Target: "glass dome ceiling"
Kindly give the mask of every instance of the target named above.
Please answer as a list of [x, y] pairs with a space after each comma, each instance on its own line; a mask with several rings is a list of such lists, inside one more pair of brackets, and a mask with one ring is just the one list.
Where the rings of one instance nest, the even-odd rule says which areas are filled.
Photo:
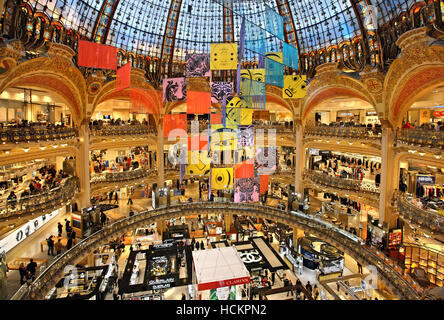
[[[106, 26], [110, 28], [104, 43], [129, 51], [153, 57], [160, 57], [165, 36], [175, 37], [173, 60], [184, 60], [186, 53], [201, 52], [209, 52], [209, 43], [224, 42], [224, 12], [221, 0], [26, 0], [37, 11], [45, 12], [48, 16], [93, 41], [95, 37], [101, 36]], [[283, 15], [286, 30], [292, 30], [294, 26], [299, 47], [301, 52], [308, 52], [315, 49], [324, 48], [353, 38], [361, 33], [355, 11], [352, 6], [352, 1], [356, 1], [358, 14], [362, 14], [359, 5], [371, 4], [376, 8], [379, 25], [384, 24], [401, 12], [407, 10], [416, 1], [412, 0], [254, 0], [233, 0], [233, 17], [234, 37], [237, 42], [242, 18], [237, 14], [242, 11], [247, 20], [264, 27], [265, 19], [265, 4], [278, 12], [278, 5], [288, 5], [291, 15]]]

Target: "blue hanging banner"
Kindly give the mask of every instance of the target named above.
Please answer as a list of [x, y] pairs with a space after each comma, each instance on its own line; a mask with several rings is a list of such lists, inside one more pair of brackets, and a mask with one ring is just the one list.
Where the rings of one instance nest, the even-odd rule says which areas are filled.
[[278, 38], [283, 41], [284, 39], [284, 21], [282, 16], [269, 7], [265, 5], [265, 12], [266, 30]]
[[253, 23], [246, 20], [245, 35], [245, 47], [246, 49], [259, 54], [265, 56], [266, 52], [266, 31]]
[[293, 46], [284, 42], [283, 43], [283, 64], [293, 69], [298, 70], [298, 49]]
[[265, 62], [266, 76], [266, 83], [272, 85], [282, 88], [284, 87], [284, 77], [283, 70], [284, 72], [283, 64], [276, 61], [267, 57], [266, 56]]

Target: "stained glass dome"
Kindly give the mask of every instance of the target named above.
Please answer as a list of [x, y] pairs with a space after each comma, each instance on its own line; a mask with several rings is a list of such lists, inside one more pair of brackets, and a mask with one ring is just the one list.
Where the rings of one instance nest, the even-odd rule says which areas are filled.
[[[116, 46], [126, 51], [161, 58], [164, 52], [173, 53], [174, 60], [183, 61], [187, 53], [198, 52], [208, 52], [210, 43], [225, 42], [231, 33], [234, 41], [238, 40], [242, 16], [259, 26], [264, 27], [266, 5], [284, 17], [284, 30], [287, 42], [292, 42], [297, 45], [301, 53], [329, 46], [359, 36], [361, 32], [359, 21], [366, 21], [368, 13], [368, 6], [371, 6], [379, 25], [383, 24], [412, 5], [415, 0], [240, 0], [28, 0], [29, 5], [37, 11], [43, 12], [51, 19], [61, 22], [65, 27], [75, 30], [82, 36], [90, 40]], [[230, 6], [229, 10], [224, 10], [224, 3]], [[273, 43], [269, 43], [269, 49], [273, 49]]]

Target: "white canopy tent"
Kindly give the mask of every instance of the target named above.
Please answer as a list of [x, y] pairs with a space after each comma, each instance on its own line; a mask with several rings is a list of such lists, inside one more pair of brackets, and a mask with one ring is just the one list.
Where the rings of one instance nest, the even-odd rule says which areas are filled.
[[192, 252], [195, 271], [198, 289], [200, 291], [236, 285], [241, 285], [250, 283], [250, 274], [242, 261], [235, 247], [223, 247], [219, 248], [196, 251]]

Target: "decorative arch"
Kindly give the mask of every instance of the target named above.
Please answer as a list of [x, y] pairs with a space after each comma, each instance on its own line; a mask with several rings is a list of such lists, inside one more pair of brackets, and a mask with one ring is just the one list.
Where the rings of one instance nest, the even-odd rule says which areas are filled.
[[0, 92], [2, 92], [7, 88], [15, 86], [25, 86], [42, 88], [62, 98], [72, 112], [74, 124], [80, 124], [83, 119], [85, 114], [86, 98], [86, 84], [82, 74], [68, 59], [58, 55], [48, 57], [36, 58], [18, 65], [7, 73], [0, 81]]

